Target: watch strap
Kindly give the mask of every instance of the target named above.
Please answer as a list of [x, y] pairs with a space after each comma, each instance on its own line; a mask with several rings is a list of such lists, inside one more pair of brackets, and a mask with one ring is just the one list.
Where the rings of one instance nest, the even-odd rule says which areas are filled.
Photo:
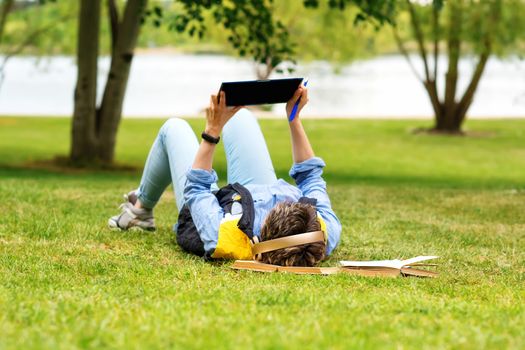
[[218, 144], [220, 140], [220, 136], [216, 138], [210, 135], [205, 132], [202, 132], [201, 136], [203, 140], [207, 141], [208, 142], [214, 144]]

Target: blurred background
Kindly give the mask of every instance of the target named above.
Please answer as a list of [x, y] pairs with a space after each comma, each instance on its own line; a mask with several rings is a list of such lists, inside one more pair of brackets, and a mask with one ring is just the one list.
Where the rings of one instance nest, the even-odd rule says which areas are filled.
[[[315, 0], [186, 1], [106, 0], [84, 1], [46, 0], [1, 0], [0, 17], [0, 115], [73, 117], [73, 138], [92, 145], [104, 143], [104, 148], [113, 148], [121, 117], [201, 117], [211, 93], [216, 93], [222, 81], [280, 78], [290, 76], [309, 77], [310, 104], [304, 112], [305, 117], [370, 118], [420, 118], [434, 121], [434, 130], [460, 134], [465, 118], [520, 118], [525, 116], [525, 63], [522, 59], [525, 46], [525, 3], [521, 0], [490, 0], [478, 1], [456, 0], [397, 1]], [[260, 106], [258, 116], [270, 117], [283, 115], [283, 105]], [[78, 150], [78, 158], [93, 159], [82, 152]], [[98, 155], [109, 161], [112, 155]]]

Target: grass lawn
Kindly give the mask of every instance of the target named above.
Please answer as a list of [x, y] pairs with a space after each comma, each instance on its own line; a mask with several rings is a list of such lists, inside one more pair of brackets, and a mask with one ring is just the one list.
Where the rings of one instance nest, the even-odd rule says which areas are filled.
[[[185, 253], [175, 244], [171, 226], [177, 219], [172, 191], [167, 191], [155, 211], [159, 230], [153, 234], [110, 232], [106, 227], [107, 217], [116, 213], [122, 194], [137, 186], [141, 172], [59, 172], [40, 167], [40, 161], [68, 153], [69, 119], [0, 118], [0, 349], [138, 348], [275, 349], [419, 348], [524, 349], [525, 341], [525, 120], [493, 121], [468, 121], [467, 128], [485, 136], [479, 137], [447, 137], [410, 134], [410, 129], [425, 123], [417, 121], [306, 120], [305, 124], [317, 154], [327, 161], [325, 172], [334, 209], [344, 225], [340, 247], [324, 265], [331, 265], [342, 259], [385, 259], [430, 254], [441, 255], [438, 279], [396, 278], [367, 278], [343, 275], [331, 276], [302, 276], [231, 271], [228, 263], [207, 263]], [[117, 154], [118, 162], [141, 167], [162, 120], [125, 120], [120, 131]], [[291, 155], [286, 121], [264, 120], [262, 124], [279, 176], [288, 179]], [[216, 159], [216, 169], [224, 180], [225, 164], [222, 148]], [[195, 130], [200, 131], [204, 122], [191, 120]]]

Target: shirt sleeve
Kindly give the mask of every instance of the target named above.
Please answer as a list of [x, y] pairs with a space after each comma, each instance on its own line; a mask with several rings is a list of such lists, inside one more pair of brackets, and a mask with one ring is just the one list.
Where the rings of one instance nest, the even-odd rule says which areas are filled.
[[187, 173], [187, 180], [184, 192], [185, 201], [188, 205], [195, 226], [204, 244], [204, 250], [208, 253], [212, 253], [216, 247], [218, 239], [218, 232], [221, 221], [224, 215], [224, 211], [219, 204], [217, 199], [211, 191], [211, 185], [217, 181], [218, 177], [214, 170], [209, 171], [200, 169], [190, 169]]
[[327, 193], [326, 184], [322, 177], [323, 169], [326, 165], [324, 161], [318, 157], [314, 157], [299, 163], [295, 163], [288, 174], [295, 180], [296, 184], [304, 196], [317, 199], [317, 210], [325, 222], [327, 227], [328, 240], [327, 245], [327, 256], [331, 253], [339, 243], [342, 227], [340, 222], [332, 209], [330, 200]]

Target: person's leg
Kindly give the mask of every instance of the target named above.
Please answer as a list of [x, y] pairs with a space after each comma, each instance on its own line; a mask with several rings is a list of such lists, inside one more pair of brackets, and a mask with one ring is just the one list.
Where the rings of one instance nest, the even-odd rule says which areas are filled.
[[233, 183], [237, 182], [242, 185], [251, 184], [273, 184], [277, 179], [264, 137], [255, 117], [250, 111], [244, 108], [235, 114], [228, 122], [223, 129], [223, 139], [227, 162], [228, 183]]
[[[190, 168], [193, 162], [199, 146], [197, 138], [188, 123], [184, 120], [176, 118], [172, 118], [165, 122], [161, 128], [149, 154], [137, 194], [139, 200], [142, 205], [147, 208], [153, 208], [156, 204], [164, 191], [169, 184], [173, 183], [174, 192], [177, 205], [179, 212], [184, 204], [184, 198], [183, 194], [186, 181], [186, 173]], [[217, 188], [216, 184], [212, 188]]]

